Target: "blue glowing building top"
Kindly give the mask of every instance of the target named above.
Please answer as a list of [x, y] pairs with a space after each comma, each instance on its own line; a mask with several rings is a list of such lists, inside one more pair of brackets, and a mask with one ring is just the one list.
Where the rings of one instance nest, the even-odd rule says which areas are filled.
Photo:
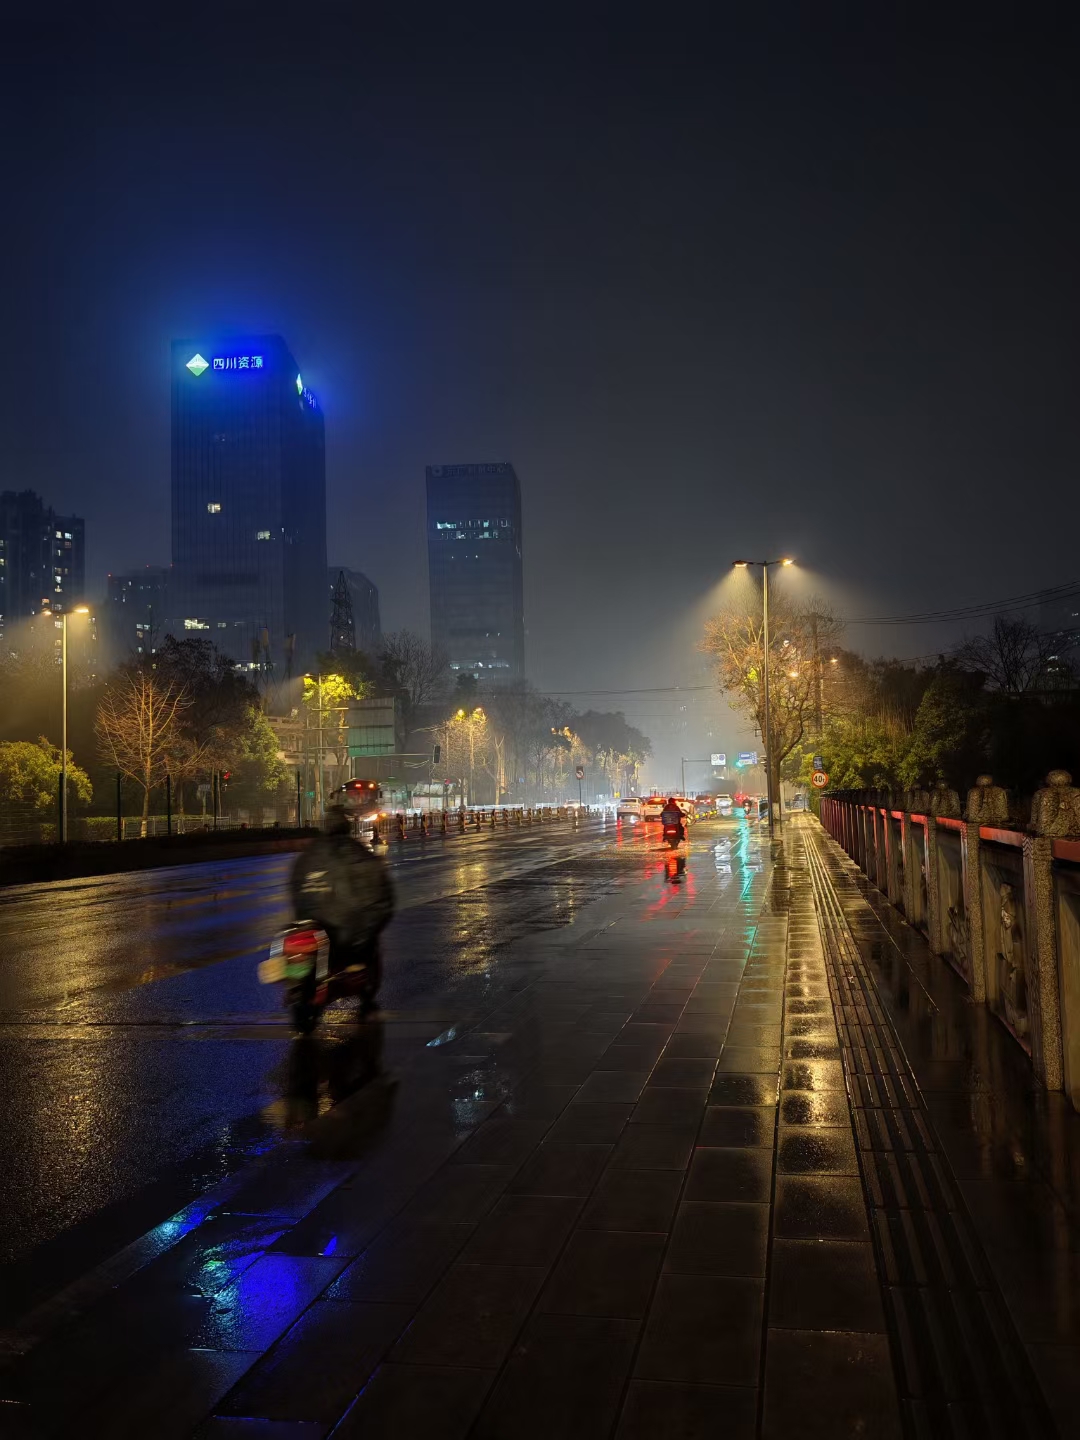
[[307, 668], [327, 642], [325, 454], [323, 416], [315, 395], [305, 386], [299, 367], [281, 336], [255, 336], [225, 342], [202, 338], [172, 345], [172, 570], [169, 629], [180, 638], [194, 633], [211, 640], [241, 665], [282, 678]]

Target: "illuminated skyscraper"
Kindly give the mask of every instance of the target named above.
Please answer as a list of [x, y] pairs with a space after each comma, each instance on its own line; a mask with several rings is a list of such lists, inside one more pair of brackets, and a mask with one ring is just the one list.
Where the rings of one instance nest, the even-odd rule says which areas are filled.
[[60, 614], [85, 600], [85, 530], [83, 518], [57, 515], [35, 492], [28, 491], [0, 493], [0, 639], [19, 621], [32, 618], [45, 608]]
[[432, 642], [447, 654], [453, 672], [475, 674], [480, 681], [506, 683], [524, 678], [524, 638], [520, 485], [513, 466], [507, 463], [430, 466], [426, 470], [431, 629]]
[[306, 669], [327, 645], [325, 452], [323, 416], [284, 341], [279, 336], [258, 336], [221, 343], [205, 339], [175, 342], [172, 347], [172, 570], [168, 629], [179, 637], [196, 633], [214, 641], [222, 651], [249, 668], [269, 668], [277, 678]]

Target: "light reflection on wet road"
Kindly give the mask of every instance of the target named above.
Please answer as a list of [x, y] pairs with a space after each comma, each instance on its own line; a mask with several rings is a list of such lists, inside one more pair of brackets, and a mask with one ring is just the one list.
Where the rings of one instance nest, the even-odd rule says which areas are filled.
[[[295, 1047], [283, 1020], [278, 989], [258, 985], [254, 969], [272, 933], [287, 917], [286, 881], [294, 857], [284, 855], [0, 890], [0, 1081], [6, 1101], [0, 1114], [0, 1211], [5, 1217], [0, 1263], [22, 1259], [9, 1294], [30, 1294], [18, 1270], [52, 1265], [58, 1280], [96, 1260], [270, 1142], [295, 1109], [288, 1092], [296, 1069]], [[642, 846], [593, 821], [575, 834], [567, 825], [526, 833], [481, 834], [391, 856], [399, 913], [387, 935], [383, 1001], [389, 1025], [421, 1015], [447, 1022], [495, 1003], [504, 988], [522, 981], [500, 968], [499, 950], [520, 933], [561, 924], [611, 882], [610, 860], [622, 853], [640, 873]], [[51, 1242], [27, 1261], [31, 1248]]]

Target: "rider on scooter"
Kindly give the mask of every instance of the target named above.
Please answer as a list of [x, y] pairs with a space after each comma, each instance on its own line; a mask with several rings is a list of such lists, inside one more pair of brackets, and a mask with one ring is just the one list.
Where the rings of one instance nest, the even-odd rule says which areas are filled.
[[309, 919], [325, 930], [330, 941], [329, 970], [332, 975], [353, 967], [366, 970], [361, 988], [363, 1013], [376, 1008], [375, 999], [381, 976], [378, 936], [392, 917], [394, 906], [392, 888], [386, 866], [365, 844], [353, 838], [349, 818], [343, 806], [334, 805], [327, 808], [325, 829], [297, 859], [292, 872], [291, 887], [297, 919]]
[[677, 827], [679, 842], [685, 838], [684, 818], [683, 811], [672, 796], [667, 802], [661, 814], [661, 823], [664, 828]]

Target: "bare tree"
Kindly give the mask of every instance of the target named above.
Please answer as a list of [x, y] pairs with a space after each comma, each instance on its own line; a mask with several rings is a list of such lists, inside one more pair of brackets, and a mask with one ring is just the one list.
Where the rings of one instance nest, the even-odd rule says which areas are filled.
[[1068, 677], [1068, 668], [1057, 654], [1060, 644], [1059, 638], [1041, 631], [1023, 616], [997, 615], [990, 635], [968, 637], [956, 652], [956, 659], [963, 669], [983, 674], [990, 687], [1008, 695], [1017, 696], [1036, 690], [1060, 686]]
[[382, 636], [378, 659], [380, 681], [387, 689], [398, 692], [402, 697], [406, 723], [422, 707], [442, 698], [447, 689], [449, 680], [449, 663], [445, 654], [408, 629]]
[[[799, 607], [785, 595], [770, 593], [769, 675], [770, 681], [770, 713], [767, 763], [771, 769], [773, 794], [778, 794], [780, 766], [809, 733], [819, 713], [829, 708], [831, 676], [826, 672], [844, 625], [820, 599]], [[764, 647], [763, 615], [755, 596], [746, 604], [733, 604], [707, 622], [702, 649], [714, 657], [717, 681], [733, 708], [748, 715], [761, 736], [765, 738]]]
[[170, 757], [177, 752], [180, 736], [180, 717], [188, 702], [184, 690], [169, 684], [164, 684], [147, 674], [136, 672], [120, 674], [106, 689], [97, 711], [95, 729], [102, 756], [118, 771], [138, 783], [143, 791], [141, 835], [147, 834], [150, 792], [169, 773]]

